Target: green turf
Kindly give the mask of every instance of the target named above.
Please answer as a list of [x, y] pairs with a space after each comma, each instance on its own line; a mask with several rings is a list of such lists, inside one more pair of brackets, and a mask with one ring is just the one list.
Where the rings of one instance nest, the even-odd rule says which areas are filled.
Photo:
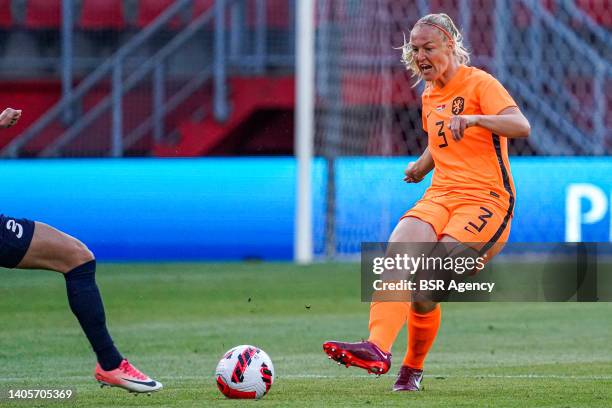
[[[612, 407], [612, 304], [532, 303], [445, 304], [440, 334], [427, 362], [423, 393], [390, 393], [393, 375], [374, 378], [355, 368], [345, 369], [331, 363], [321, 351], [321, 343], [328, 338], [355, 340], [367, 336], [368, 305], [360, 302], [358, 265], [324, 264], [307, 267], [270, 263], [231, 264], [101, 264], [97, 278], [105, 301], [109, 326], [119, 348], [141, 369], [163, 382], [166, 389], [150, 397], [131, 395], [119, 389], [99, 389], [91, 377], [94, 359], [66, 303], [63, 278], [50, 272], [0, 270], [0, 388], [76, 387], [76, 400], [64, 404], [39, 401], [37, 406], [120, 407], [129, 406], [192, 407], [254, 405], [260, 406], [304, 406], [527, 407]], [[221, 354], [232, 346], [245, 343], [257, 345], [269, 353], [275, 365], [277, 377], [270, 394], [260, 402], [228, 401], [215, 389], [213, 371]], [[405, 351], [405, 330], [393, 350], [396, 371]], [[0, 400], [0, 406], [36, 406], [34, 402], [16, 403]]]

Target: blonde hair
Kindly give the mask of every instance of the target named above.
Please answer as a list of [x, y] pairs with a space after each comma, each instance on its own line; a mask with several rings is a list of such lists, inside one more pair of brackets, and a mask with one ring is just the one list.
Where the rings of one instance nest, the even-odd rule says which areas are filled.
[[[419, 19], [416, 23], [412, 30], [420, 24], [424, 24], [436, 27], [442, 36], [449, 42], [452, 38], [453, 46], [453, 53], [459, 64], [469, 65], [470, 59], [470, 53], [463, 44], [463, 37], [450, 17], [443, 12], [438, 14], [429, 14]], [[401, 60], [412, 74], [412, 77], [417, 77], [417, 81], [414, 83], [413, 87], [419, 84], [423, 79], [416, 60], [414, 51], [404, 35], [404, 44], [397, 49], [402, 49], [402, 55]]]

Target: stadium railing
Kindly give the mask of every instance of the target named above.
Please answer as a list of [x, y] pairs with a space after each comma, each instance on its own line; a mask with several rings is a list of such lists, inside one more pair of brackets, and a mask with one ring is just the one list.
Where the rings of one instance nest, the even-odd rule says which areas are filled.
[[[170, 134], [164, 125], [169, 114], [205, 85], [212, 85], [213, 108], [210, 113], [219, 121], [224, 121], [229, 115], [227, 84], [227, 77], [230, 64], [234, 73], [248, 72], [263, 74], [268, 66], [292, 66], [292, 57], [268, 48], [275, 43], [268, 38], [268, 0], [219, 0], [206, 10], [191, 0], [181, 0], [174, 2], [89, 75], [75, 89], [68, 88], [60, 101], [21, 135], [6, 146], [1, 152], [4, 157], [20, 157], [28, 144], [41, 137], [48, 140], [35, 155], [39, 157], [52, 157], [73, 154], [66, 150], [76, 140], [85, 136], [103, 139], [111, 143], [98, 143], [103, 151], [101, 155], [120, 156], [152, 132], [154, 142], [158, 143]], [[73, 23], [71, 7], [64, 7], [63, 22], [63, 83], [71, 84], [72, 58], [71, 48]], [[169, 33], [167, 28], [179, 15], [183, 15], [194, 6], [193, 16], [187, 24]], [[103, 97], [86, 106], [85, 112], [81, 112], [84, 100], [96, 99], [90, 95], [104, 87], [110, 89]], [[143, 104], [149, 104], [151, 109], [141, 109], [139, 117], [126, 117], [126, 111]], [[151, 57], [137, 59], [134, 55], [147, 46], [153, 49]], [[188, 73], [181, 78], [168, 72], [180, 70], [180, 65], [190, 65]], [[147, 95], [146, 100], [130, 98], [136, 90]], [[177, 54], [188, 54], [194, 51], [187, 60], [175, 61]], [[197, 115], [210, 114], [199, 109]], [[247, 39], [249, 49], [242, 43]], [[247, 4], [249, 15], [244, 15]]]
[[[121, 105], [120, 100], [123, 95], [122, 64], [125, 58], [134, 52], [156, 33], [160, 31], [164, 25], [189, 3], [189, 0], [179, 0], [165, 10], [155, 21], [138, 33], [123, 46], [110, 58], [105, 61], [89, 75], [74, 89], [64, 94], [61, 100], [38, 120], [19, 137], [15, 139], [2, 150], [2, 155], [6, 157], [18, 157], [22, 147], [50, 127], [69, 111], [75, 108], [85, 96], [89, 92], [111, 76], [112, 80], [112, 100], [108, 97], [91, 109], [79, 120], [59, 135], [54, 143], [47, 147], [43, 155], [54, 155], [68, 141], [73, 139], [77, 132], [90, 123], [113, 105], [113, 133], [121, 128]], [[70, 7], [65, 7], [63, 16], [65, 28], [63, 38], [69, 37], [72, 25]], [[121, 133], [112, 135], [112, 156], [123, 150]], [[72, 58], [69, 54], [63, 63], [64, 70], [70, 71], [70, 62]], [[110, 103], [114, 100], [114, 104]]]
[[[326, 156], [353, 154], [418, 154], [422, 146], [413, 140], [404, 139], [402, 149], [372, 148], [371, 136], [362, 132], [364, 121], [392, 118], [393, 124], [380, 128], [385, 131], [410, 133], [420, 128], [414, 106], [407, 101], [404, 113], [387, 111], [387, 101], [380, 99], [357, 121], [358, 129], [347, 127], [353, 118], [346, 112], [353, 108], [340, 99], [349, 92], [361, 92], [363, 86], [350, 89], [353, 74], [368, 71], [376, 83], [365, 84], [368, 89], [379, 88], [389, 78], [393, 87], [400, 67], [397, 50], [392, 49], [414, 20], [425, 13], [445, 11], [451, 14], [464, 33], [469, 46], [473, 46], [473, 63], [488, 69], [507, 85], [532, 122], [534, 131], [528, 143], [510, 147], [513, 155], [610, 154], [612, 147], [609, 113], [609, 91], [612, 81], [610, 34], [606, 16], [612, 15], [612, 5], [600, 7], [601, 19], [581, 1], [567, 0], [544, 1], [540, 0], [440, 0], [432, 1], [376, 0], [361, 2], [342, 0], [317, 0], [317, 9], [335, 8], [337, 14], [331, 20], [317, 19], [317, 93], [334, 112], [320, 111], [322, 133], [326, 139], [315, 146], [318, 154]], [[192, 23], [203, 14], [194, 13], [189, 25], [174, 29], [163, 46], [158, 43], [151, 54], [139, 59], [134, 56], [158, 37], [163, 38], [172, 22], [187, 9], [207, 2], [176, 1], [135, 35], [109, 59], [72, 89], [72, 65], [77, 63], [71, 52], [71, 37], [75, 24], [67, 5], [74, 2], [65, 0], [62, 24], [62, 71], [65, 92], [61, 101], [2, 151], [4, 157], [31, 155], [26, 146], [37, 139], [42, 146], [33, 155], [79, 155], [78, 151], [67, 152], [66, 146], [83, 136], [114, 142], [102, 144], [102, 155], [120, 156], [152, 132], [154, 140], [173, 136], [165, 120], [169, 113], [205, 84], [216, 83], [215, 100], [215, 107], [208, 109], [221, 121], [229, 112], [223, 77], [246, 67], [251, 73], [272, 74], [271, 65], [290, 67], [294, 57], [292, 17], [289, 21], [286, 53], [276, 53], [270, 42], [275, 22], [270, 18], [269, 7], [286, 8], [295, 13], [294, 0], [227, 0], [213, 3], [225, 5], [226, 22], [218, 25], [217, 33], [212, 27], [214, 16], [196, 28]], [[176, 89], [170, 74], [175, 52], [189, 50], [189, 39], [200, 38], [211, 50], [199, 50], [198, 70], [192, 70]], [[350, 48], [357, 42], [374, 42], [374, 49], [362, 54]], [[150, 93], [150, 97], [135, 100], [132, 96], [136, 88]], [[140, 115], [132, 115], [130, 110], [133, 105], [148, 106]], [[212, 51], [221, 41], [227, 46], [217, 49], [224, 61], [218, 61]], [[90, 95], [101, 88], [108, 91], [100, 101]], [[181, 35], [191, 29], [200, 31], [174, 41], [172, 37]], [[241, 52], [245, 42], [251, 47], [248, 53]], [[374, 33], [376, 38], [365, 38], [363, 33]], [[388, 94], [395, 99], [399, 93], [393, 90]], [[201, 108], [195, 115], [208, 115]], [[245, 6], [251, 7], [245, 18]]]

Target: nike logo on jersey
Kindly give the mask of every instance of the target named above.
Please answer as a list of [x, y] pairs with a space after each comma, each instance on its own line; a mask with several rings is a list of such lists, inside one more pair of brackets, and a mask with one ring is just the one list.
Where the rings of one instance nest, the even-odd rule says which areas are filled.
[[132, 380], [124, 378], [121, 378], [124, 380], [133, 383], [146, 386], [154, 387], [156, 384], [156, 382], [152, 380], [147, 382]]

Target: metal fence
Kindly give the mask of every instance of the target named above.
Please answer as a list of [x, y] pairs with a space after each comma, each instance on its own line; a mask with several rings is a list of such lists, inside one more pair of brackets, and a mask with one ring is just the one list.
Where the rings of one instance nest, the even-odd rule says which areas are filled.
[[[331, 258], [358, 251], [361, 241], [386, 241], [399, 217], [398, 203], [410, 204], [419, 197], [421, 185], [394, 191], [401, 184], [402, 168], [392, 174], [388, 172], [390, 160], [374, 159], [369, 163], [356, 157], [353, 162], [349, 156], [383, 156], [421, 155], [428, 142], [422, 129], [420, 98], [422, 87], [412, 88], [413, 81], [400, 60], [404, 38], [419, 18], [427, 14], [443, 12], [449, 14], [462, 32], [472, 57], [472, 64], [493, 74], [504, 84], [532, 124], [531, 136], [526, 140], [510, 140], [509, 150], [512, 155], [612, 155], [612, 34], [612, 1], [534, 0], [367, 0], [318, 0], [316, 12], [316, 83], [315, 154], [327, 158], [325, 191], [315, 191], [312, 195], [325, 197], [325, 222], [314, 225], [315, 235], [325, 236], [324, 248], [315, 249]], [[344, 212], [341, 200], [365, 199], [378, 203], [376, 211]], [[347, 198], [346, 191], [355, 185], [364, 190], [363, 196]], [[542, 225], [553, 225], [552, 214], [542, 214]], [[534, 178], [546, 180], [544, 168], [541, 174], [532, 174]], [[349, 175], [342, 171], [348, 163], [352, 167]], [[550, 239], [543, 230], [539, 239]]]
[[402, 45], [405, 37], [418, 18], [429, 13], [444, 12], [450, 15], [462, 31], [472, 55], [472, 64], [494, 74], [508, 89], [531, 121], [533, 131], [529, 141], [512, 141], [510, 153], [522, 155], [591, 155], [612, 154], [612, 52], [610, 47], [612, 22], [612, 2], [605, 0], [593, 2], [565, 0], [474, 0], [420, 1], [390, 0], [355, 1], [347, 0], [318, 0], [317, 5], [317, 120], [316, 145], [318, 153], [327, 157], [347, 155], [387, 155], [420, 154], [426, 142], [420, 134], [421, 122], [419, 108], [421, 88], [411, 89], [412, 81], [400, 61], [400, 51], [394, 48]]

